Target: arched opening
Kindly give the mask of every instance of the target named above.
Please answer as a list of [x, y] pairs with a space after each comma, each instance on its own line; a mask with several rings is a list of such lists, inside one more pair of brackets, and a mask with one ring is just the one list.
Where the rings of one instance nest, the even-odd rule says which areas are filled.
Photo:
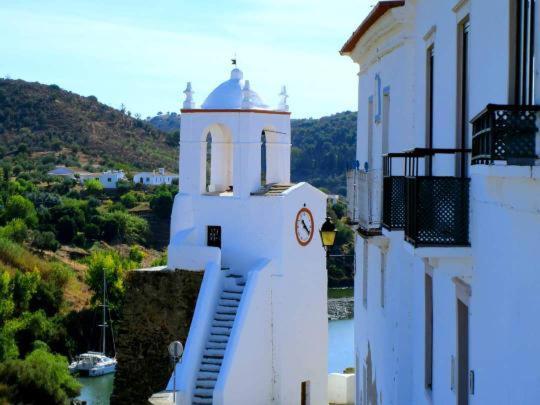
[[264, 187], [267, 183], [267, 179], [266, 175], [267, 171], [267, 162], [266, 141], [266, 133], [264, 129], [261, 134], [261, 179], [260, 177], [261, 186]]
[[205, 136], [203, 144], [204, 164], [204, 192], [209, 194], [218, 195], [232, 195], [233, 191], [233, 150], [232, 139], [230, 133], [224, 126], [216, 124], [211, 126], [208, 130], [205, 131]]
[[261, 184], [264, 185], [283, 182], [282, 167], [286, 159], [283, 155], [285, 142], [285, 134], [271, 127], [267, 127], [262, 131], [261, 142]]
[[209, 132], [206, 137], [206, 145], [205, 152], [206, 150], [205, 157], [206, 161], [205, 166], [205, 191], [208, 192], [209, 190], [209, 186], [211, 183], [211, 168], [212, 156], [211, 152], [212, 144], [212, 136], [210, 132]]

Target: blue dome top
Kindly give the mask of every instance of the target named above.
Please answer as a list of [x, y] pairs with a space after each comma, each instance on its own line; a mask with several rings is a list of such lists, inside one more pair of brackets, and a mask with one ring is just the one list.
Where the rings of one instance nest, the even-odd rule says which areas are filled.
[[[203, 103], [201, 107], [204, 109], [242, 109], [243, 91], [243, 74], [241, 70], [236, 68], [231, 71], [231, 75], [230, 79], [222, 83], [212, 91]], [[269, 108], [264, 103], [256, 92], [251, 90], [250, 98], [253, 108], [262, 109]]]

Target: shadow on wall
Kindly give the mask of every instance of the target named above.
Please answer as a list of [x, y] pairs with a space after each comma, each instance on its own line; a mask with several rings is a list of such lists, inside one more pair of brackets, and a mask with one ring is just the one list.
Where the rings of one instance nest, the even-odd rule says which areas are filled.
[[363, 388], [360, 394], [362, 399], [363, 404], [371, 405], [375, 405], [382, 404], [382, 391], [379, 395], [378, 392], [376, 378], [374, 375], [373, 368], [371, 352], [370, 344], [368, 340], [368, 352], [366, 358], [364, 362], [363, 373]]

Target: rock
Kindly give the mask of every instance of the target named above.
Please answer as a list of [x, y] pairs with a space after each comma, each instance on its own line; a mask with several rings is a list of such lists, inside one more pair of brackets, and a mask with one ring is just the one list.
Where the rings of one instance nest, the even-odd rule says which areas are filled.
[[125, 299], [119, 324], [117, 348], [117, 356], [118, 364], [110, 404], [148, 404], [148, 398], [154, 393], [164, 389], [170, 377], [172, 370], [167, 348], [172, 341], [178, 340], [185, 344], [203, 276], [203, 271], [170, 270], [161, 268], [155, 269], [138, 270], [130, 272], [125, 282]]
[[349, 298], [328, 299], [328, 320], [337, 320], [352, 319], [354, 316], [354, 297], [347, 297]]

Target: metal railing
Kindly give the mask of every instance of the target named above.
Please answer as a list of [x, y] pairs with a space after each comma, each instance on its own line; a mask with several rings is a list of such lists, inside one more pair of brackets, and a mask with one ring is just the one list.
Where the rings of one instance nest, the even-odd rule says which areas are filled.
[[407, 152], [405, 160], [405, 239], [416, 247], [439, 246], [469, 246], [469, 193], [470, 179], [466, 177], [419, 175], [419, 159], [424, 159], [424, 171], [429, 166], [429, 162], [438, 154], [464, 154], [471, 151], [467, 149], [438, 149], [418, 148]]
[[393, 174], [393, 161], [397, 158], [403, 158], [407, 155], [403, 153], [390, 153], [383, 156], [383, 203], [382, 226], [389, 230], [399, 230], [405, 228], [405, 176], [401, 175], [397, 176]]
[[504, 105], [488, 104], [486, 108], [471, 120], [473, 128], [472, 143], [472, 164], [492, 164], [496, 161], [503, 161], [510, 165], [533, 165], [537, 158], [536, 143], [536, 138], [538, 130], [537, 121], [540, 105]]
[[358, 231], [368, 236], [373, 235], [380, 234], [381, 222], [381, 215], [382, 175], [381, 170], [365, 171], [357, 169], [347, 171], [347, 187], [348, 215], [351, 223], [358, 225]]

